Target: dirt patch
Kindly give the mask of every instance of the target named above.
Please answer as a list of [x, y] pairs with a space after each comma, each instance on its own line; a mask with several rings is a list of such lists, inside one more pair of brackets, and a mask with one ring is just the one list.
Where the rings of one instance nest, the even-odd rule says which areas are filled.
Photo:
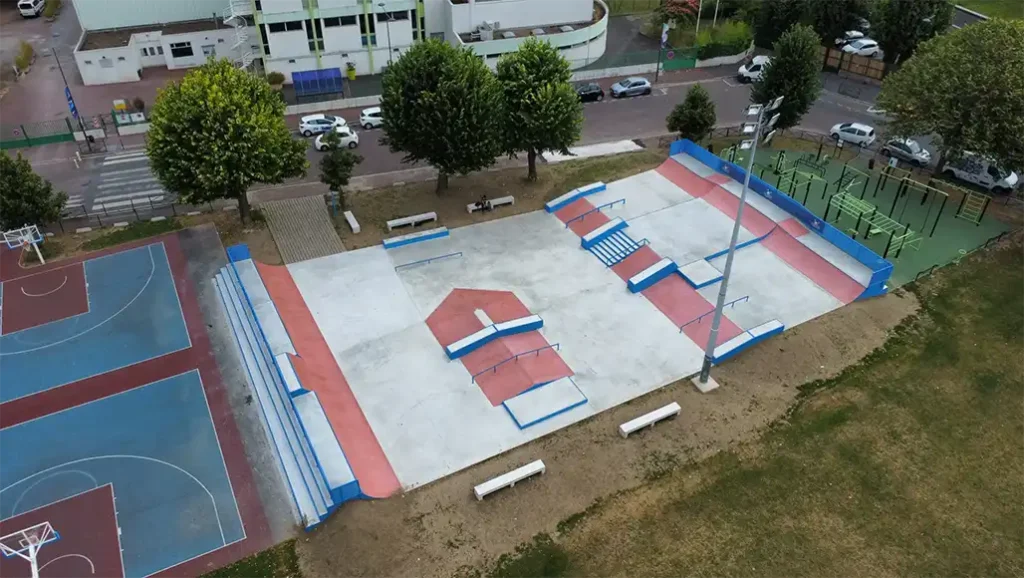
[[[656, 167], [665, 159], [664, 155], [647, 150], [633, 153], [574, 161], [538, 167], [539, 179], [534, 182], [526, 181], [526, 167], [518, 167], [474, 173], [465, 177], [451, 177], [448, 191], [439, 196], [435, 194], [435, 180], [346, 194], [347, 208], [353, 212], [363, 231], [357, 235], [352, 233], [340, 211], [334, 219], [336, 229], [347, 249], [361, 248], [378, 244], [385, 238], [415, 232], [407, 227], [388, 232], [386, 222], [396, 218], [429, 212], [437, 213], [437, 222], [425, 223], [422, 228], [441, 226], [454, 228], [542, 209], [545, 202], [579, 186], [597, 181], [609, 182]], [[515, 196], [515, 205], [499, 207], [489, 212], [467, 213], [466, 205], [480, 200], [485, 194], [488, 200], [510, 195]]]
[[[387, 500], [349, 503], [316, 531], [299, 539], [300, 564], [305, 576], [390, 575], [447, 576], [467, 572], [493, 560], [539, 533], [567, 532], [616, 494], [669, 476], [678, 469], [758, 436], [766, 426], [784, 416], [800, 394], [797, 385], [835, 375], [879, 346], [901, 320], [917, 311], [917, 301], [912, 295], [890, 295], [849, 306], [798, 327], [753, 349], [714, 372], [723, 387], [710, 394], [700, 395], [687, 380], [678, 381], [648, 395], [404, 495]], [[549, 473], [478, 502], [471, 496], [472, 485], [539, 457], [545, 461]], [[673, 400], [685, 408], [678, 418], [624, 440], [615, 431], [620, 423]], [[643, 500], [631, 502], [631, 509], [643, 507]]]

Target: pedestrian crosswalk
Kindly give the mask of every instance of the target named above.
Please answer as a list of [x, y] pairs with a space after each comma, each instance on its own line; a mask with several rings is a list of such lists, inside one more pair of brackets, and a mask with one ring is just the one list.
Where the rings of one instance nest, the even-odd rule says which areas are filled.
[[96, 213], [111, 214], [151, 209], [161, 206], [165, 206], [173, 202], [173, 196], [168, 194], [160, 187], [160, 183], [149, 167], [148, 158], [144, 150], [137, 150], [105, 156], [102, 160], [90, 204], [90, 211]]

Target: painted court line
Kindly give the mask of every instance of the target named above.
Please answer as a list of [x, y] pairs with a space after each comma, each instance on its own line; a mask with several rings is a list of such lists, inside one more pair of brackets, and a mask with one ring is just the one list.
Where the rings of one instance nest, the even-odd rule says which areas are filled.
[[[51, 271], [55, 271], [77, 265], [82, 265], [83, 280], [86, 292], [86, 311], [59, 319], [44, 322], [34, 326], [7, 333], [0, 334], [0, 336], [4, 336], [15, 335], [21, 332], [46, 326], [55, 323], [75, 319], [76, 323], [83, 316], [91, 312], [91, 301], [88, 290], [88, 273], [83, 261], [56, 268]], [[44, 274], [50, 271], [45, 271], [31, 275], [10, 280], [3, 283], [19, 281], [26, 278], [37, 275]], [[25, 343], [19, 339], [13, 339], [19, 343]], [[2, 328], [2, 317], [0, 317], [0, 328]], [[22, 293], [28, 295], [22, 288]], [[5, 355], [0, 351], [0, 357]], [[0, 291], [0, 297], [2, 297], [2, 291]], [[3, 299], [0, 299], [1, 304]]]
[[247, 537], [244, 520], [240, 512], [235, 491], [233, 485], [230, 474], [227, 468], [226, 461], [223, 454], [223, 449], [220, 441], [215, 422], [206, 392], [205, 384], [203, 383], [202, 376], [197, 367], [194, 370], [198, 379], [203, 398], [210, 421], [210, 425], [214, 435], [217, 449], [224, 472], [225, 478], [227, 479], [230, 492], [235, 508], [236, 515], [242, 530], [242, 540]]
[[66, 284], [69, 278], [65, 275], [63, 280], [59, 286], [54, 289], [43, 293], [35, 294], [31, 294], [25, 291], [24, 287], [20, 288], [23, 295], [30, 298], [43, 297], [47, 296], [56, 292], [63, 288]]
[[[40, 573], [49, 565], [56, 561], [66, 558], [76, 557], [84, 559], [90, 565], [90, 574], [95, 574], [95, 565], [91, 559], [85, 555], [74, 553], [69, 553], [56, 557], [41, 565], [38, 569]], [[123, 567], [122, 569], [122, 575], [123, 573]]]
[[82, 475], [90, 480], [93, 483], [92, 490], [100, 486], [97, 479], [89, 473], [82, 470], [64, 470], [50, 474], [38, 480], [24, 490], [22, 492], [12, 507], [10, 517], [18, 515], [18, 506], [27, 494], [34, 488], [45, 481], [61, 475], [72, 474]]

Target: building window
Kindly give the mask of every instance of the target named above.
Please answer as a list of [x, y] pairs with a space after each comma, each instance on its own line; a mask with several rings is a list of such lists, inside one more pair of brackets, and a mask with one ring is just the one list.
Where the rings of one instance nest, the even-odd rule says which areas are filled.
[[174, 43], [170, 44], [171, 53], [173, 58], [193, 57], [193, 50], [190, 42], [184, 42], [182, 43]]
[[376, 13], [377, 21], [382, 22], [388, 21], [390, 15], [390, 20], [400, 21], [409, 20], [409, 11], [394, 11], [396, 12], [389, 12]]
[[244, 14], [243, 19], [246, 25], [250, 27], [255, 26], [255, 18], [251, 15], [245, 15]]
[[361, 34], [375, 34], [375, 22], [371, 15], [364, 15], [364, 18], [360, 18], [360, 30]]
[[119, 61], [125, 61], [125, 57], [121, 56], [116, 59]]
[[92, 60], [84, 60], [84, 64], [88, 65], [92, 65], [93, 64]]
[[355, 26], [357, 23], [357, 17], [353, 15], [351, 16], [344, 16], [340, 17], [341, 25], [344, 26]]
[[303, 30], [302, 21], [292, 21], [284, 23], [286, 31], [298, 31]]
[[158, 46], [157, 49], [157, 54], [159, 55], [163, 55], [164, 53], [163, 47], [162, 46]]
[[323, 18], [323, 27], [334, 27], [341, 26], [341, 21], [340, 17], [334, 17], [330, 18]]
[[255, 0], [254, 5], [255, 3], [255, 9], [258, 11], [262, 11], [261, 0]]
[[283, 32], [286, 30], [285, 23], [272, 23], [267, 26], [270, 33], [274, 33]]
[[147, 51], [144, 47], [143, 49], [141, 49], [142, 56], [145, 57], [147, 56]]
[[263, 50], [265, 54], [269, 55], [271, 54], [269, 42], [268, 40], [266, 26], [261, 24], [259, 28], [261, 38], [263, 46]]
[[222, 38], [220, 38], [216, 41], [219, 43], [223, 43], [226, 41]]
[[376, 46], [377, 42], [375, 34], [367, 36], [362, 36], [361, 41], [362, 45], [365, 46], [369, 45]]

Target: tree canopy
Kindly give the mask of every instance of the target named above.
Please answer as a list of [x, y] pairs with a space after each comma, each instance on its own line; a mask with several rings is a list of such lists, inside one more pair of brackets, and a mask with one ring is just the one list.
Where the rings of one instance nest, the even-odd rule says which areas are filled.
[[905, 62], [900, 70], [885, 77], [877, 102], [891, 115], [890, 132], [901, 135], [937, 134], [941, 138], [940, 149], [944, 155], [958, 156], [965, 150], [993, 158], [1005, 168], [1018, 169], [1024, 167], [1024, 34], [1024, 21], [994, 19], [967, 26], [932, 39], [922, 44], [914, 56]]
[[697, 83], [689, 89], [683, 102], [676, 105], [667, 119], [667, 127], [670, 131], [679, 133], [680, 138], [688, 139], [694, 142], [699, 142], [709, 134], [714, 127], [716, 120], [715, 105], [706, 89]]
[[29, 162], [19, 154], [14, 159], [5, 152], [0, 154], [0, 229], [5, 231], [19, 228], [28, 225], [43, 225], [57, 221], [60, 217], [68, 198], [66, 193], [53, 190], [52, 184], [34, 172]]
[[768, 48], [773, 46], [783, 34], [794, 24], [800, 22], [807, 16], [807, 0], [764, 0], [756, 7], [756, 16], [754, 22], [755, 44], [761, 47]]
[[879, 0], [874, 12], [872, 36], [879, 44], [883, 51], [883, 57], [888, 62], [904, 61], [910, 57], [920, 43], [946, 31], [950, 25], [954, 8], [951, 0], [915, 0], [911, 2], [900, 0]]
[[759, 80], [754, 83], [751, 93], [752, 103], [767, 104], [779, 96], [786, 97], [777, 113], [781, 116], [775, 128], [783, 129], [795, 126], [819, 96], [821, 88], [820, 72], [821, 60], [819, 53], [821, 42], [814, 30], [808, 26], [796, 24], [781, 36], [774, 46], [774, 55]]
[[501, 86], [482, 60], [467, 48], [456, 48], [440, 40], [431, 39], [416, 44], [388, 67], [383, 76], [381, 104], [384, 134], [381, 142], [389, 147], [392, 152], [404, 152], [404, 162], [426, 162], [438, 170], [437, 192], [441, 193], [447, 186], [448, 176], [452, 174], [467, 174], [490, 166], [502, 151], [503, 101]]
[[321, 182], [327, 185], [332, 192], [338, 193], [339, 201], [342, 210], [345, 210], [344, 187], [348, 185], [355, 166], [362, 162], [363, 158], [347, 148], [341, 145], [340, 135], [336, 131], [332, 131], [324, 138], [328, 146], [328, 151], [321, 159], [319, 163]]
[[284, 121], [284, 103], [264, 79], [237, 68], [227, 60], [212, 61], [190, 72], [179, 82], [170, 84], [160, 91], [150, 113], [150, 126], [146, 141], [151, 167], [164, 188], [188, 204], [201, 204], [224, 198], [238, 200], [241, 219], [248, 222], [249, 205], [246, 193], [253, 183], [279, 183], [286, 179], [303, 175], [307, 166], [305, 141], [293, 139]]
[[548, 42], [530, 38], [520, 45], [519, 49], [503, 56], [497, 64], [497, 76], [504, 94], [505, 120], [502, 132], [505, 152], [512, 156], [519, 152], [526, 152], [528, 161], [528, 179], [536, 180], [536, 158], [538, 153], [549, 150], [568, 154], [568, 148], [579, 139], [583, 122], [582, 105], [570, 81], [572, 74], [567, 61]]
[[830, 45], [835, 39], [843, 36], [846, 31], [855, 29], [858, 23], [858, 19], [868, 15], [868, 5], [866, 0], [827, 0], [809, 3], [810, 19], [815, 30], [826, 45]]

